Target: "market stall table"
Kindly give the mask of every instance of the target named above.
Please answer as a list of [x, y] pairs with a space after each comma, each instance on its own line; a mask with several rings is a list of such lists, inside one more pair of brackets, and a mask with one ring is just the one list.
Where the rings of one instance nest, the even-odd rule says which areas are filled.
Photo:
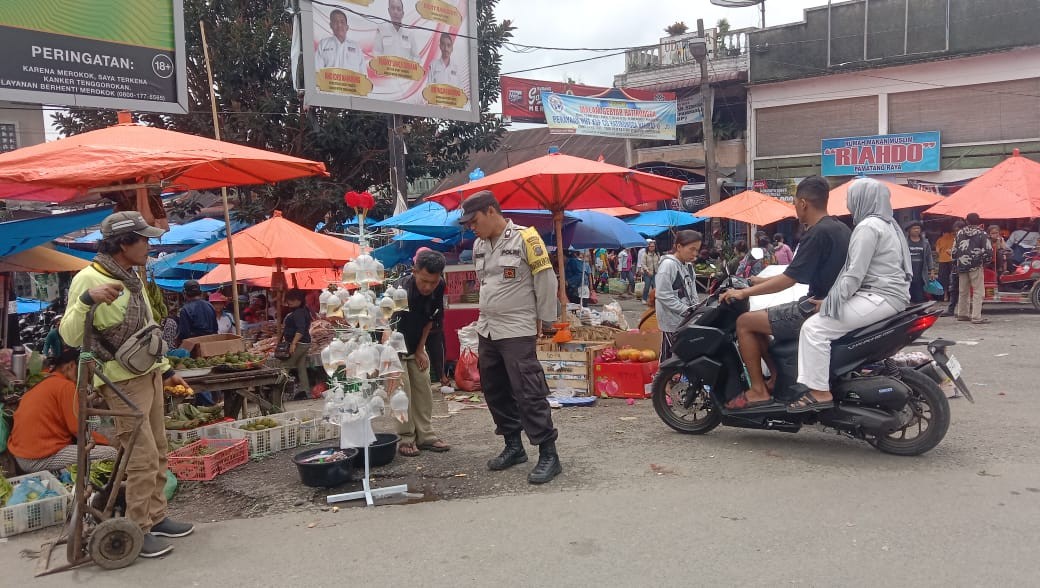
[[280, 411], [282, 404], [281, 392], [288, 380], [286, 373], [280, 368], [264, 368], [235, 372], [213, 372], [208, 375], [184, 378], [186, 383], [196, 391], [217, 392], [224, 392], [224, 415], [237, 420], [247, 400], [255, 402], [259, 405], [261, 413], [265, 415]]

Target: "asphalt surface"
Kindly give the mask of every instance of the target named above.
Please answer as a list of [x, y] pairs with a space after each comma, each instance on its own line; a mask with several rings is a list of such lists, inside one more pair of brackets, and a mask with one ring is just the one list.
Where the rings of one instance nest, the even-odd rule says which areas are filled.
[[[986, 309], [992, 324], [976, 326], [944, 318], [926, 334], [960, 341], [954, 349], [978, 403], [951, 400], [953, 418], [947, 437], [934, 451], [915, 459], [883, 455], [863, 443], [813, 429], [791, 434], [721, 428], [701, 438], [676, 434], [657, 421], [648, 402], [639, 402], [626, 417], [590, 415], [579, 427], [559, 416], [564, 474], [546, 488], [528, 488], [522, 479], [530, 463], [501, 474], [517, 492], [473, 499], [451, 499], [324, 512], [317, 509], [198, 525], [194, 536], [175, 540], [176, 550], [163, 560], [138, 562], [124, 570], [108, 573], [92, 567], [32, 581], [34, 561], [19, 555], [53, 534], [53, 529], [0, 543], [0, 565], [5, 586], [66, 586], [79, 581], [101, 586], [320, 586], [408, 584], [418, 586], [640, 586], [739, 585], [875, 586], [889, 584], [924, 586], [1035, 586], [1040, 568], [1040, 489], [1038, 359], [1040, 315], [1022, 308]], [[592, 422], [611, 440], [589, 444], [575, 437]], [[498, 451], [494, 438], [474, 450], [473, 457]]]

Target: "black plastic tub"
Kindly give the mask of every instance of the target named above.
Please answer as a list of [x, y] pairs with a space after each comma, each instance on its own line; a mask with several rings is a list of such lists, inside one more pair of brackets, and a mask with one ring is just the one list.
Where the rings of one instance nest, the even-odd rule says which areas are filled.
[[[387, 465], [395, 458], [400, 437], [392, 433], [376, 433], [376, 440], [369, 446], [370, 458], [370, 467], [377, 467]], [[354, 459], [354, 467], [359, 470], [364, 470], [364, 453], [363, 449], [358, 449], [358, 454]]]
[[[354, 462], [359, 451], [353, 448], [341, 449], [337, 446], [328, 446], [300, 452], [293, 457], [293, 461], [296, 465], [302, 484], [312, 487], [335, 487], [349, 482], [352, 478], [354, 467]], [[321, 463], [300, 463], [308, 458], [330, 449], [344, 452], [347, 457], [340, 460]]]

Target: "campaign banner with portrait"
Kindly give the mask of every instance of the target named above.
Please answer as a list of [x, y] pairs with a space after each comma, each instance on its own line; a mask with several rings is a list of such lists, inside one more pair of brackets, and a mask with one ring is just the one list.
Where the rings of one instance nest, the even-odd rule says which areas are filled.
[[676, 99], [675, 93], [623, 88], [612, 88], [589, 86], [580, 84], [529, 79], [506, 76], [500, 76], [502, 115], [512, 122], [546, 123], [541, 96], [542, 92], [589, 97], [627, 98], [632, 100], [667, 101]]
[[108, 108], [169, 113], [187, 113], [187, 107], [182, 0], [76, 0], [3, 0], [0, 4], [0, 88], [0, 99], [20, 102]]
[[319, 3], [305, 0], [301, 2], [302, 56], [306, 102], [312, 105], [475, 122], [479, 120], [479, 88], [477, 74], [476, 0], [323, 0]]
[[822, 176], [838, 176], [907, 173], [940, 171], [940, 131], [922, 132], [829, 139], [822, 139]]
[[634, 101], [572, 96], [543, 92], [542, 99], [546, 120], [552, 134], [572, 134], [634, 139], [671, 140], [676, 139], [676, 101]]

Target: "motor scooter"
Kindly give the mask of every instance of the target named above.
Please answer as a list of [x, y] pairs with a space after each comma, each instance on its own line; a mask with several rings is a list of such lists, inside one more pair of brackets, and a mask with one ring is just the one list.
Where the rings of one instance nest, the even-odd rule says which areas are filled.
[[[686, 434], [705, 434], [720, 425], [796, 433], [804, 425], [820, 424], [852, 438], [863, 440], [883, 452], [898, 455], [920, 455], [934, 448], [945, 437], [950, 421], [949, 402], [934, 377], [916, 369], [898, 366], [890, 357], [920, 338], [942, 313], [931, 302], [911, 306], [894, 316], [849, 333], [833, 343], [831, 362], [831, 389], [836, 405], [818, 412], [788, 413], [787, 404], [799, 397], [805, 388], [797, 383], [797, 339], [772, 343], [770, 352], [777, 369], [773, 396], [778, 402], [743, 410], [728, 409], [725, 404], [748, 388], [747, 374], [738, 349], [735, 332], [737, 318], [750, 309], [748, 300], [720, 304], [719, 295], [731, 288], [747, 288], [747, 280], [729, 275], [720, 281], [718, 289], [689, 312], [677, 332], [672, 357], [663, 361], [652, 385], [652, 400], [656, 413], [669, 427]], [[973, 402], [972, 396], [961, 376], [962, 366], [948, 350], [955, 342], [938, 338], [926, 344], [937, 370], [953, 381], [960, 393]]]

